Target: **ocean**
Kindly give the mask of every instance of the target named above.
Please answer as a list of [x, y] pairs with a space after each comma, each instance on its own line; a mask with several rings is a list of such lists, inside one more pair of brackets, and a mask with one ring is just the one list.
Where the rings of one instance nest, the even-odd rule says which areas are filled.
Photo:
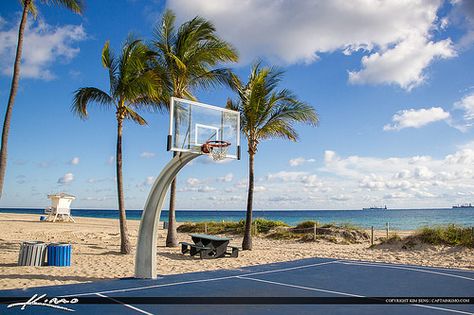
[[[474, 226], [474, 209], [457, 209], [446, 208], [442, 209], [407, 209], [373, 210], [314, 210], [254, 211], [253, 218], [262, 218], [282, 221], [290, 225], [295, 225], [300, 222], [308, 220], [313, 220], [323, 223], [348, 223], [366, 228], [384, 229], [388, 222], [392, 230], [411, 230], [426, 226], [454, 224], [465, 226]], [[245, 218], [245, 211], [213, 210], [177, 210], [176, 217], [178, 222], [228, 221], [238, 221]], [[72, 209], [72, 216], [85, 217], [118, 219], [118, 210], [110, 210]], [[43, 215], [44, 209], [11, 208], [0, 208], [0, 213], [22, 213]], [[127, 219], [136, 220], [141, 219], [142, 210], [127, 210]], [[168, 212], [164, 210], [161, 214], [161, 221], [167, 221]]]

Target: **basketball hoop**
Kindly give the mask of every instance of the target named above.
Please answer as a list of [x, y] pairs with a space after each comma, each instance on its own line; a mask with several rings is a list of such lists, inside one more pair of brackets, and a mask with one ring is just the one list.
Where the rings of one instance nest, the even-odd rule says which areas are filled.
[[210, 140], [201, 146], [201, 151], [206, 154], [207, 154], [215, 161], [224, 160], [227, 156], [228, 147], [229, 147], [231, 143], [225, 141], [219, 140]]

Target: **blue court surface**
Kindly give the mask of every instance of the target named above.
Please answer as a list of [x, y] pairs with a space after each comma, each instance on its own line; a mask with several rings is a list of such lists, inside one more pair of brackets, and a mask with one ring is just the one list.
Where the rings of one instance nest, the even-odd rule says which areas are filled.
[[[0, 291], [0, 298], [11, 297], [25, 297], [25, 301], [35, 294], [45, 294], [49, 297], [84, 298], [94, 297], [113, 304], [79, 304], [63, 305], [75, 311], [76, 314], [292, 314], [428, 314], [474, 314], [474, 304], [290, 304], [158, 304], [120, 303], [115, 299], [124, 297], [183, 298], [191, 297], [195, 298], [232, 297], [256, 298], [279, 297], [283, 298], [294, 297], [452, 297], [472, 297], [474, 293], [474, 271], [449, 269], [319, 258], [301, 260], [235, 269], [162, 276], [155, 280], [121, 279], [82, 284], [16, 290]], [[66, 314], [71, 312], [40, 306], [28, 306], [23, 310], [18, 307], [7, 308], [6, 304], [1, 304], [0, 314]]]

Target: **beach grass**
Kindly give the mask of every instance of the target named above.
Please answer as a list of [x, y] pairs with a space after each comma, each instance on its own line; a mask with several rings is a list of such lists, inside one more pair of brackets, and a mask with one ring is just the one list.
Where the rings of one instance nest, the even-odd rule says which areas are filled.
[[454, 224], [451, 224], [446, 226], [424, 227], [416, 231], [414, 236], [422, 242], [425, 243], [435, 245], [444, 245], [457, 246], [474, 247], [474, 237], [473, 233], [472, 228], [459, 226]]
[[[293, 227], [281, 221], [270, 220], [262, 218], [256, 218], [253, 222], [252, 234], [256, 233], [266, 238], [278, 240], [288, 240], [292, 239], [304, 242], [323, 240], [335, 243], [347, 243], [345, 244], [356, 243], [368, 239], [368, 235], [360, 228], [356, 226], [347, 224], [335, 225], [337, 224], [326, 224], [321, 226], [317, 221], [305, 221], [300, 223]], [[237, 222], [217, 222], [213, 221], [193, 223], [184, 223], [178, 227], [178, 232], [183, 233], [205, 233], [213, 235], [218, 234], [243, 235], [245, 228], [245, 220], [241, 220]]]
[[189, 223], [185, 223], [181, 225], [176, 230], [181, 233], [205, 233], [214, 235], [217, 234], [229, 234], [238, 235], [243, 234], [244, 228], [243, 220], [236, 222], [217, 222], [213, 221], [205, 222]]
[[[184, 223], [178, 227], [178, 232], [185, 233], [202, 233], [206, 232], [209, 234], [222, 234], [243, 235], [245, 228], [245, 220], [241, 220], [237, 222], [228, 221], [230, 222], [221, 221], [223, 222], [217, 222], [213, 221], [193, 223]], [[288, 225], [281, 221], [270, 220], [262, 218], [257, 218], [253, 221], [253, 225], [256, 229], [258, 233], [268, 233], [273, 229], [277, 227], [287, 227]]]
[[402, 241], [402, 238], [396, 233], [392, 233], [388, 238], [384, 237], [380, 239], [380, 243], [383, 244], [396, 244], [401, 241]]

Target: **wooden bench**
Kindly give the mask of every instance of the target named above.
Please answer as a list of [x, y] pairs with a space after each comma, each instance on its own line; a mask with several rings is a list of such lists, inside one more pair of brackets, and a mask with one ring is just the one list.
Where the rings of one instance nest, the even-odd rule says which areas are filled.
[[233, 246], [229, 246], [227, 247], [231, 249], [231, 252], [226, 252], [226, 255], [229, 255], [231, 257], [236, 258], [238, 257], [239, 249], [238, 247]]

